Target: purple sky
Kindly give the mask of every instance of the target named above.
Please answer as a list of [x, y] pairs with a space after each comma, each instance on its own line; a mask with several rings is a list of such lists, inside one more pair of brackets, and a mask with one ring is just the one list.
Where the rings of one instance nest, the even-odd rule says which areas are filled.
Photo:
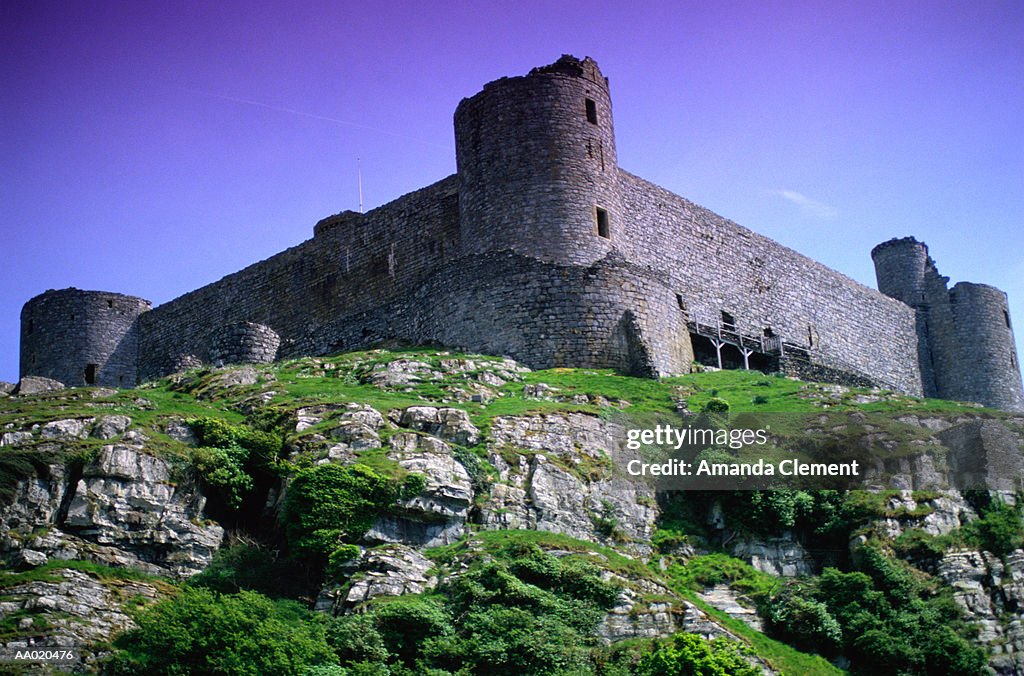
[[913, 234], [928, 243], [941, 272], [956, 280], [990, 283], [1008, 292], [1020, 342], [1024, 337], [1024, 8], [1021, 2], [906, 2], [812, 3], [806, 2], [518, 3], [150, 2], [4, 0], [0, 6], [0, 220], [3, 224], [0, 285], [0, 380], [16, 381], [20, 306], [48, 288], [80, 287], [138, 295], [159, 304], [310, 237], [317, 219], [357, 205], [356, 166], [360, 157], [367, 210], [455, 172], [452, 115], [458, 102], [498, 76], [519, 75], [568, 53], [595, 58], [611, 81], [620, 166], [875, 287], [869, 249], [888, 238]]

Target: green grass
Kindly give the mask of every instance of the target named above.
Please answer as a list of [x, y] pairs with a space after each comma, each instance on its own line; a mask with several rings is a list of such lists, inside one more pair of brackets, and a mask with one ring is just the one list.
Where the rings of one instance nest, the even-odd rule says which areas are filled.
[[707, 555], [694, 557], [682, 564], [672, 563], [664, 573], [675, 585], [698, 591], [719, 584], [726, 584], [732, 589], [745, 596], [755, 604], [767, 599], [781, 588], [782, 582], [779, 578], [757, 570], [739, 559], [720, 553], [713, 553]]
[[718, 623], [747, 642], [757, 655], [783, 676], [841, 676], [847, 672], [836, 667], [821, 656], [801, 652], [784, 643], [774, 640], [750, 627], [746, 623], [731, 617], [706, 603], [691, 590], [683, 588], [675, 590]]
[[80, 560], [52, 560], [40, 566], [21, 572], [0, 569], [0, 589], [6, 589], [34, 582], [60, 583], [66, 579], [59, 572], [65, 569], [83, 572], [102, 582], [133, 581], [152, 583], [162, 589], [171, 588], [170, 584], [165, 578], [126, 567], [111, 567], [90, 561]]
[[566, 551], [588, 560], [606, 570], [639, 579], [653, 579], [654, 575], [641, 561], [625, 556], [611, 548], [590, 542], [578, 540], [569, 536], [545, 531], [527, 530], [488, 530], [476, 532], [454, 543], [425, 550], [425, 555], [439, 565], [450, 564], [461, 556], [480, 550], [502, 561], [517, 557], [524, 549], [534, 545], [546, 550]]

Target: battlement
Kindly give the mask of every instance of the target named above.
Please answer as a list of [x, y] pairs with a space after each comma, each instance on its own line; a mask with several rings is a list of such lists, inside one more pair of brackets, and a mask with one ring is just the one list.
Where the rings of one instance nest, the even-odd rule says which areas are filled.
[[610, 83], [593, 59], [565, 55], [522, 76], [498, 78], [458, 104], [454, 116], [457, 173], [363, 214], [345, 210], [317, 222], [311, 239], [153, 309], [142, 299], [100, 292], [50, 291], [29, 301], [22, 314], [21, 372], [78, 384], [128, 384], [201, 364], [256, 362], [360, 348], [384, 342], [431, 343], [510, 356], [532, 366], [608, 367], [651, 376], [688, 372], [695, 360], [714, 366], [773, 370], [855, 384], [874, 384], [907, 393], [964, 399], [1013, 410], [1024, 410], [1024, 400], [1005, 294], [992, 287], [962, 282], [949, 289], [924, 244], [910, 236], [881, 243], [871, 251], [878, 277], [878, 292], [618, 167]]

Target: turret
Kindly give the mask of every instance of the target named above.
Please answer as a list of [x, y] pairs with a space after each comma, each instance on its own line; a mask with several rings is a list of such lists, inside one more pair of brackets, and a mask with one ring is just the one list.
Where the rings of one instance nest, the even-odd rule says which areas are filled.
[[42, 376], [58, 380], [68, 386], [96, 385], [130, 387], [136, 385], [138, 348], [136, 319], [151, 308], [150, 302], [141, 298], [99, 291], [86, 291], [70, 288], [56, 291], [51, 290], [33, 298], [24, 305], [21, 316], [20, 376]]
[[917, 311], [918, 357], [926, 396], [974, 402], [1005, 410], [1024, 411], [1024, 390], [1005, 293], [991, 286], [962, 282], [948, 290], [948, 278], [940, 275], [924, 244], [911, 237], [886, 241], [871, 251], [880, 291], [913, 307]]
[[956, 328], [955, 344], [960, 356], [959, 372], [949, 383], [947, 398], [978, 402], [992, 407], [1013, 411], [1024, 411], [1024, 394], [1018, 357], [1016, 353], [1006, 294], [997, 288], [982, 284], [959, 282], [949, 292], [950, 305]]
[[538, 68], [523, 77], [503, 78], [488, 84], [478, 94], [462, 101], [455, 112], [455, 125], [462, 254], [466, 255], [508, 249], [542, 260], [586, 265], [605, 256], [622, 234], [622, 218], [618, 192], [617, 163], [608, 80], [601, 74], [595, 61], [565, 56], [550, 66]]
[[878, 288], [884, 294], [901, 301], [912, 307], [917, 307], [926, 304], [926, 272], [930, 266], [927, 245], [911, 237], [893, 239], [878, 245], [870, 252], [875, 265]]

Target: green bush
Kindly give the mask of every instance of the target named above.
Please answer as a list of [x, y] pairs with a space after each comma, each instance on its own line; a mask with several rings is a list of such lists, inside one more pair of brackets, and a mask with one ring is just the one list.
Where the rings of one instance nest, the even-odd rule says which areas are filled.
[[964, 526], [968, 538], [984, 549], [998, 555], [1004, 555], [1024, 545], [1024, 524], [1021, 519], [1019, 508], [1008, 505], [998, 500], [994, 500], [982, 511], [981, 518]]
[[275, 597], [291, 595], [295, 590], [291, 580], [294, 570], [294, 563], [278, 558], [277, 553], [266, 548], [242, 544], [237, 544], [219, 549], [207, 568], [197, 575], [189, 579], [189, 585], [204, 587], [225, 594], [236, 593], [244, 589], [257, 591]]
[[435, 599], [409, 595], [390, 600], [377, 604], [372, 613], [373, 622], [387, 650], [408, 666], [413, 666], [419, 655], [421, 647], [426, 639], [446, 636], [452, 634], [451, 619], [440, 602]]
[[249, 451], [236, 445], [225, 448], [215, 447], [201, 447], [193, 449], [191, 460], [201, 479], [206, 485], [222, 492], [226, 504], [233, 509], [237, 509], [254, 485], [253, 477], [245, 471], [244, 466], [249, 456]]
[[369, 614], [355, 614], [331, 618], [326, 628], [326, 640], [333, 649], [342, 664], [361, 662], [386, 662], [390, 654], [380, 633], [376, 628], [374, 618]]
[[243, 425], [234, 425], [220, 418], [207, 417], [187, 418], [187, 423], [197, 437], [200, 447], [193, 450], [191, 461], [198, 474], [206, 485], [218, 491], [223, 495], [225, 504], [231, 509], [238, 509], [254, 485], [254, 474], [272, 471], [275, 467], [284, 443], [279, 436], [267, 431], [252, 429]]
[[641, 659], [635, 673], [639, 676], [758, 676], [762, 672], [750, 664], [743, 656], [747, 651], [735, 642], [720, 638], [708, 640], [696, 635], [679, 633], [674, 635], [660, 644], [658, 648]]
[[702, 412], [713, 414], [725, 414], [729, 412], [730, 408], [729, 404], [726, 400], [716, 397], [712, 397], [702, 408]]
[[296, 553], [314, 558], [326, 559], [340, 544], [357, 540], [366, 531], [381, 512], [395, 502], [398, 492], [395, 481], [362, 465], [344, 466], [326, 463], [301, 471], [289, 487], [283, 510], [284, 527], [289, 543]]
[[798, 584], [790, 584], [767, 604], [766, 618], [774, 634], [799, 649], [832, 656], [837, 653], [842, 641], [842, 631], [839, 623], [829, 612], [825, 604], [805, 596], [807, 590]]
[[985, 653], [965, 640], [972, 630], [948, 592], [936, 594], [917, 579], [904, 563], [889, 558], [878, 547], [868, 544], [857, 553], [864, 572], [845, 573], [829, 568], [805, 591], [807, 598], [824, 604], [841, 627], [843, 652], [852, 662], [853, 671], [858, 673], [985, 674]]
[[115, 642], [119, 651], [113, 657], [109, 670], [115, 673], [157, 675], [212, 674], [229, 674], [260, 676], [267, 674], [303, 674], [309, 666], [336, 664], [335, 656], [325, 639], [323, 621], [293, 601], [272, 601], [259, 593], [246, 591], [230, 595], [219, 595], [207, 589], [186, 587], [179, 595], [143, 610], [136, 619], [137, 627], [123, 635]]

